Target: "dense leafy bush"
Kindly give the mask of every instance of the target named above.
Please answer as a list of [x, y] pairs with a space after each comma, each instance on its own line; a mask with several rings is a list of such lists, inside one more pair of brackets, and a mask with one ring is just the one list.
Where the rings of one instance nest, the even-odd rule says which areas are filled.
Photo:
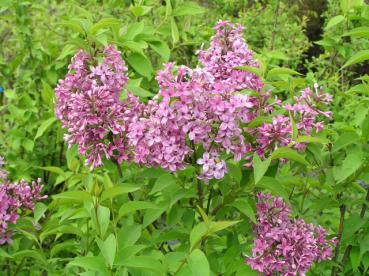
[[368, 5], [361, 0], [328, 1], [322, 6], [319, 1], [191, 1], [180, 0], [92, 1], [7, 1], [0, 1], [0, 122], [0, 275], [259, 275], [365, 275], [369, 272], [368, 206], [369, 196], [369, 149]]

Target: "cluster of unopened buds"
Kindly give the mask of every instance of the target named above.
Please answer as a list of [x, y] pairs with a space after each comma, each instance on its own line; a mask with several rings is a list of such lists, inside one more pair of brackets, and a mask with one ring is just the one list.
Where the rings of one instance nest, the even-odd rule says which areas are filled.
[[306, 223], [301, 219], [291, 219], [290, 216], [291, 211], [281, 197], [274, 197], [268, 194], [258, 193], [257, 214], [258, 218], [257, 223], [254, 227], [255, 236], [254, 245], [252, 252], [252, 257], [248, 257], [246, 261], [252, 268], [266, 275], [270, 276], [276, 274], [286, 276], [305, 275], [313, 263], [330, 259], [332, 255], [332, 248], [336, 241], [335, 239], [327, 240], [327, 233], [325, 229], [321, 227]]
[[4, 164], [4, 159], [0, 155], [0, 245], [7, 243], [11, 243], [12, 232], [9, 228], [9, 224], [15, 224], [20, 216], [19, 211], [32, 210], [37, 202], [47, 197], [41, 195], [42, 186], [41, 183], [41, 179], [32, 182], [31, 185], [26, 181], [22, 180], [16, 183], [12, 183], [8, 178], [8, 172], [3, 168]]
[[[209, 49], [198, 51], [199, 64], [195, 69], [170, 63], [164, 65], [164, 69], [157, 74], [156, 79], [159, 85], [159, 91], [155, 97], [147, 103], [140, 102], [138, 98], [130, 94], [123, 102], [119, 98], [121, 92], [127, 82], [126, 67], [118, 50], [113, 46], [107, 46], [102, 54], [102, 61], [97, 63], [96, 58], [83, 51], [77, 53], [69, 66], [69, 71], [64, 80], [60, 80], [55, 92], [57, 97], [56, 114], [67, 131], [65, 138], [70, 146], [77, 144], [80, 154], [86, 155], [86, 164], [92, 168], [103, 165], [103, 158], [112, 159], [119, 163], [126, 161], [149, 166], [160, 167], [174, 172], [184, 168], [189, 164], [201, 166], [201, 172], [198, 177], [206, 182], [214, 178], [221, 179], [227, 171], [225, 159], [232, 158], [236, 161], [245, 160], [246, 165], [251, 165], [251, 157], [255, 151], [261, 158], [265, 158], [277, 148], [290, 145], [293, 141], [292, 117], [299, 135], [310, 135], [323, 129], [323, 122], [319, 121], [321, 116], [329, 117], [331, 113], [321, 111], [319, 106], [331, 102], [330, 95], [323, 93], [316, 85], [313, 90], [307, 88], [291, 102], [283, 103], [277, 98], [271, 100], [269, 92], [263, 92], [264, 82], [256, 74], [234, 68], [244, 65], [258, 67], [258, 63], [253, 57], [253, 52], [249, 50], [243, 36], [243, 27], [221, 20], [215, 27], [216, 33], [212, 38]], [[269, 121], [255, 127], [248, 127], [249, 123], [260, 116], [271, 117]], [[307, 146], [303, 143], [292, 143], [296, 150], [302, 150]], [[251, 96], [242, 92], [246, 90], [256, 91], [257, 96]], [[277, 110], [279, 115], [271, 116]]]

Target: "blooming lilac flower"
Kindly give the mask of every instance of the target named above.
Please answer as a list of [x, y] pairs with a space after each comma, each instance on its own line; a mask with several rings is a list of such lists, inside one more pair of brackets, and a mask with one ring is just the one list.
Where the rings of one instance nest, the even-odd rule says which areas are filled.
[[[41, 196], [41, 191], [42, 187], [41, 182], [41, 178], [34, 182], [30, 185], [24, 179], [17, 183], [12, 183], [6, 178], [1, 179], [0, 186], [0, 245], [6, 243], [11, 243], [12, 231], [8, 229], [8, 224], [16, 224], [19, 217], [19, 210], [23, 211], [26, 209], [33, 210], [36, 202], [42, 200], [48, 196]], [[3, 162], [4, 159], [1, 156], [0, 159]]]
[[272, 275], [278, 271], [282, 275], [304, 275], [309, 269], [314, 262], [330, 259], [332, 255], [332, 246], [336, 240], [326, 240], [327, 233], [325, 229], [321, 227], [306, 223], [301, 219], [290, 219], [290, 208], [284, 203], [282, 198], [259, 193], [258, 196], [257, 210], [258, 218], [257, 223], [254, 227], [256, 238], [254, 242], [254, 247], [252, 251], [252, 257], [248, 257], [246, 261], [252, 268], [266, 275]]
[[[324, 123], [319, 120], [319, 116], [330, 118], [332, 113], [322, 111], [317, 105], [328, 105], [332, 100], [331, 95], [317, 90], [314, 94], [309, 87], [301, 91], [301, 95], [294, 97], [293, 102], [284, 104], [278, 99], [274, 101], [274, 107], [269, 106], [270, 109], [267, 114], [279, 109], [287, 111], [290, 113], [296, 125], [297, 135], [302, 136], [300, 135], [310, 136], [314, 131], [317, 132], [321, 131], [324, 127]], [[267, 155], [271, 152], [279, 147], [288, 146], [291, 142], [295, 142], [292, 138], [293, 133], [291, 120], [289, 116], [281, 115], [272, 116], [272, 122], [263, 124], [251, 133], [256, 137], [255, 151], [262, 157]], [[306, 148], [306, 143], [294, 143], [294, 148], [301, 151]]]
[[209, 49], [205, 50], [200, 50], [198, 53], [199, 60], [203, 65], [206, 71], [210, 73], [214, 78], [216, 86], [228, 91], [235, 91], [245, 89], [251, 89], [256, 91], [260, 91], [263, 85], [261, 79], [256, 75], [250, 72], [232, 69], [235, 67], [245, 65], [256, 67], [258, 67], [258, 62], [253, 57], [253, 53], [248, 47], [243, 37], [243, 27], [239, 24], [233, 24], [227, 21], [220, 21], [215, 25], [216, 34], [212, 37]]
[[[113, 158], [119, 162], [130, 161], [147, 166], [159, 167], [172, 171], [185, 168], [189, 162], [203, 166], [200, 178], [207, 181], [213, 178], [222, 178], [227, 170], [225, 161], [220, 159], [220, 154], [238, 161], [245, 159], [249, 165], [254, 151], [264, 159], [279, 147], [290, 145], [293, 141], [291, 116], [295, 121], [298, 135], [310, 135], [323, 129], [324, 125], [318, 118], [322, 116], [329, 117], [331, 113], [320, 110], [320, 106], [331, 102], [331, 96], [323, 93], [315, 86], [315, 94], [308, 88], [290, 102], [283, 103], [277, 98], [270, 100], [270, 92], [262, 92], [263, 84], [262, 79], [253, 73], [235, 69], [238, 66], [246, 65], [256, 67], [260, 66], [242, 36], [243, 29], [241, 25], [219, 20], [215, 27], [216, 33], [212, 38], [208, 49], [198, 51], [199, 66], [193, 68], [167, 63], [162, 71], [158, 72], [156, 79], [159, 85], [159, 93], [146, 104], [140, 103], [138, 99], [130, 94], [124, 102], [119, 101], [119, 93], [127, 82], [126, 67], [117, 50], [112, 46], [106, 46], [101, 64], [96, 64], [95, 58], [82, 51], [78, 52], [72, 61], [66, 78], [60, 81], [56, 91], [57, 101], [56, 114], [67, 131], [65, 138], [70, 145], [77, 144], [80, 153], [86, 156], [86, 165], [101, 166], [103, 158]], [[255, 128], [248, 128], [248, 123], [260, 116], [271, 117], [271, 121]], [[199, 149], [206, 151], [202, 159], [195, 160], [194, 156]], [[245, 89], [256, 91], [256, 96], [250, 96], [240, 93]], [[306, 147], [305, 143], [295, 143], [294, 147], [301, 151]], [[272, 116], [274, 112], [281, 115]]]
[[116, 50], [114, 46], [107, 46], [104, 51], [104, 58], [100, 64], [94, 65], [94, 57], [92, 57], [82, 51], [78, 52], [72, 60], [72, 64], [69, 67], [69, 71], [65, 79], [60, 81], [55, 91], [57, 96], [56, 111], [56, 115], [62, 122], [63, 127], [67, 129], [68, 133], [64, 136], [69, 145], [77, 144], [79, 148], [79, 153], [88, 156], [85, 163], [94, 167], [102, 165], [102, 157], [108, 158], [113, 157], [119, 162], [130, 159], [128, 144], [125, 136], [131, 121], [136, 115], [131, 112], [135, 111], [139, 103], [133, 96], [129, 95], [127, 101], [123, 103], [119, 99], [120, 93], [128, 79], [125, 73], [127, 69], [124, 62], [121, 58], [120, 53]]
[[203, 156], [204, 157], [197, 160], [197, 164], [202, 165], [202, 173], [199, 175], [199, 179], [203, 179], [206, 183], [211, 179], [215, 178], [216, 179], [222, 179], [227, 171], [227, 169], [225, 161], [220, 159], [218, 153], [214, 151], [210, 152], [212, 153], [205, 152]]
[[158, 104], [156, 101], [150, 101], [143, 111], [142, 114], [138, 120], [131, 124], [128, 135], [130, 145], [134, 148], [134, 162], [148, 166], [160, 167], [172, 171], [176, 171], [185, 167], [185, 157], [190, 151], [189, 147], [186, 144], [184, 132], [178, 125], [176, 116], [171, 108], [163, 102]]

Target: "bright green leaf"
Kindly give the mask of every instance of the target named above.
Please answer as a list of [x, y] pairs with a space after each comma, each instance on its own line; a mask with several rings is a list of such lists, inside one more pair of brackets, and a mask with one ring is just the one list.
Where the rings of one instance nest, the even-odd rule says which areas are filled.
[[369, 59], [369, 50], [361, 50], [355, 54], [346, 62], [342, 68], [345, 68], [354, 64], [363, 62], [364, 61]]
[[107, 240], [103, 241], [99, 239], [97, 239], [97, 243], [104, 258], [107, 265], [111, 268], [112, 268], [114, 261], [116, 253], [117, 246], [116, 239], [114, 235], [115, 234], [111, 234], [105, 239]]
[[207, 259], [205, 254], [199, 249], [195, 249], [190, 255], [188, 258], [188, 264], [193, 276], [210, 276], [210, 267]]
[[127, 58], [127, 62], [131, 65], [134, 70], [143, 76], [144, 76], [149, 79], [151, 79], [151, 78], [153, 71], [152, 65], [150, 60], [145, 56], [139, 53], [131, 53]]
[[42, 122], [40, 126], [37, 131], [36, 135], [34, 139], [35, 140], [42, 136], [48, 129], [49, 128], [53, 125], [56, 120], [55, 116], [50, 118]]
[[255, 184], [257, 184], [265, 174], [271, 162], [271, 158], [265, 159], [267, 160], [262, 161], [258, 155], [259, 154], [254, 153], [253, 158], [253, 165], [254, 171], [253, 169], [254, 174], [254, 178]]

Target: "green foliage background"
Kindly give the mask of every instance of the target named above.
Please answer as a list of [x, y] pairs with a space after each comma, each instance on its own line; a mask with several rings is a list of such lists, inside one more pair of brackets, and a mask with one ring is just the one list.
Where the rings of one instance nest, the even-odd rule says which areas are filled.
[[[260, 190], [281, 196], [291, 205], [295, 216], [325, 227], [340, 240], [333, 260], [312, 266], [311, 275], [367, 275], [369, 264], [369, 222], [366, 210], [369, 186], [369, 78], [368, 74], [369, 44], [369, 7], [363, 0], [311, 0], [307, 1], [277, 0], [252, 1], [242, 0], [187, 1], [183, 0], [108, 0], [104, 1], [2, 0], [0, 4], [0, 84], [6, 92], [0, 94], [0, 154], [5, 156], [12, 179], [43, 177], [49, 199], [37, 205], [34, 213], [22, 218], [14, 228], [14, 244], [0, 247], [0, 275], [257, 275], [244, 262], [244, 256], [250, 253], [252, 245], [252, 224], [255, 220], [254, 192]], [[291, 160], [283, 166], [261, 164], [252, 171], [233, 163], [229, 164], [230, 171], [224, 179], [212, 182], [204, 188], [205, 201], [212, 194], [211, 205], [197, 208], [197, 192], [193, 177], [194, 167], [172, 174], [157, 169], [148, 169], [126, 164], [122, 166], [123, 176], [119, 175], [115, 165], [107, 161], [104, 167], [91, 173], [85, 167], [75, 148], [67, 149], [63, 141], [63, 130], [54, 115], [54, 89], [59, 79], [64, 77], [71, 57], [79, 48], [89, 50], [92, 45], [99, 47], [111, 42], [117, 45], [129, 67], [129, 90], [146, 101], [156, 93], [155, 73], [167, 60], [190, 66], [196, 62], [195, 52], [213, 35], [212, 27], [219, 18], [245, 25], [245, 38], [264, 65], [262, 74], [269, 89], [283, 98], [292, 97], [296, 91], [316, 81], [335, 97], [332, 106], [333, 118], [324, 132], [314, 139], [303, 156], [294, 159], [288, 152], [283, 155]], [[128, 201], [129, 193], [136, 201]]]

